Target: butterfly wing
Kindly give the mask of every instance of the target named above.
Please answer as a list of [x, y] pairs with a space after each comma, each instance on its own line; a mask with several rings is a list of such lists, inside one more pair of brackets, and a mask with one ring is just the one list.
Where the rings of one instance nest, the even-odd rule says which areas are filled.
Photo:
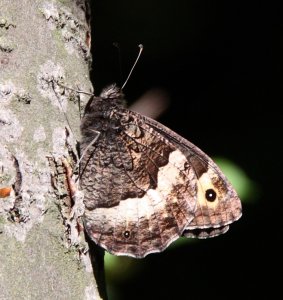
[[194, 219], [188, 224], [183, 234], [184, 236], [202, 238], [213, 237], [226, 232], [230, 227], [227, 225], [237, 220], [241, 217], [242, 209], [240, 200], [236, 192], [225, 176], [216, 164], [201, 150], [191, 143], [164, 126], [153, 120], [147, 119], [150, 126], [163, 135], [174, 144], [186, 157], [193, 169], [197, 178], [197, 206]]
[[118, 255], [126, 255], [141, 258], [150, 253], [162, 251], [177, 238], [182, 235], [203, 237], [204, 233], [220, 232], [222, 228], [239, 218], [241, 209], [240, 201], [235, 192], [224, 176], [212, 160], [192, 144], [161, 124], [155, 121], [125, 109], [112, 110], [106, 115], [95, 120], [84, 120], [87, 124], [87, 130], [82, 130], [83, 138], [83, 151], [92, 138], [99, 130], [99, 136], [94, 144], [88, 148], [82, 160], [83, 175], [81, 177], [81, 186], [85, 194], [85, 228], [89, 236], [98, 244], [111, 253]]

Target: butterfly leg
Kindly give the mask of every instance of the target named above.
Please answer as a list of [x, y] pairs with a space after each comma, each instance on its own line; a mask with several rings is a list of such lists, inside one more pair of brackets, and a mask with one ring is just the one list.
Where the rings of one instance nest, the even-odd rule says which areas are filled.
[[71, 167], [65, 158], [63, 158], [62, 161], [63, 166], [65, 170], [66, 181], [70, 195], [72, 206], [69, 215], [66, 220], [66, 224], [69, 228], [69, 238], [72, 245], [77, 244], [79, 241], [80, 235], [83, 230], [83, 224], [81, 218], [84, 213], [84, 205], [83, 200], [84, 196], [82, 191], [79, 191], [73, 178], [72, 179], [73, 172]]
[[84, 150], [75, 168], [75, 170], [78, 168], [82, 160], [87, 152], [90, 148], [98, 139], [100, 135], [100, 132], [95, 130], [91, 130], [95, 133], [96, 133], [96, 136], [95, 137], [88, 145]]

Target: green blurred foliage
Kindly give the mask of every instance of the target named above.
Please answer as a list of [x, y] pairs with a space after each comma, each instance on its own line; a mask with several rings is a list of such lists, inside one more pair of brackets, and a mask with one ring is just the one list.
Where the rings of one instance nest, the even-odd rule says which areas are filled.
[[260, 196], [260, 188], [257, 183], [250, 179], [246, 173], [242, 168], [226, 158], [222, 157], [215, 157], [214, 160], [226, 176], [233, 186], [237, 192], [242, 202], [247, 203], [254, 203]]

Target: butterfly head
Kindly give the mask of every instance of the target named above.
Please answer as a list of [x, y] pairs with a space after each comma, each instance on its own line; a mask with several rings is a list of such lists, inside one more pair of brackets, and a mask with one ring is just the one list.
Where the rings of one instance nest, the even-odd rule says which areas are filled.
[[123, 99], [124, 97], [124, 95], [120, 87], [119, 88], [116, 84], [112, 84], [103, 89], [100, 95], [101, 98], [104, 99]]
[[115, 84], [111, 84], [102, 90], [101, 94], [97, 97], [98, 96], [94, 96], [90, 99], [85, 108], [85, 114], [87, 114], [95, 112], [106, 112], [110, 110], [112, 106], [112, 108], [118, 107], [125, 106], [124, 94], [123, 93], [120, 87], [119, 87]]

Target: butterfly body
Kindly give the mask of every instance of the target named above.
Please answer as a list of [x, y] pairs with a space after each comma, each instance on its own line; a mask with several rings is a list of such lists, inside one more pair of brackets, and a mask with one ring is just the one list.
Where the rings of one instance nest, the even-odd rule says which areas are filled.
[[[103, 91], [99, 97], [93, 97], [87, 105], [81, 127], [82, 137], [81, 148], [85, 153], [81, 162], [81, 186], [84, 192], [85, 211], [84, 222], [87, 233], [95, 242], [111, 253], [118, 255], [124, 255], [141, 258], [150, 253], [163, 251], [168, 245], [181, 236], [205, 238], [210, 237], [223, 233], [228, 230], [229, 224], [241, 217], [241, 203], [235, 191], [220, 170], [208, 156], [191, 143], [156, 121], [124, 108], [123, 94], [119, 88], [113, 85]], [[89, 146], [94, 139], [93, 145]]]

